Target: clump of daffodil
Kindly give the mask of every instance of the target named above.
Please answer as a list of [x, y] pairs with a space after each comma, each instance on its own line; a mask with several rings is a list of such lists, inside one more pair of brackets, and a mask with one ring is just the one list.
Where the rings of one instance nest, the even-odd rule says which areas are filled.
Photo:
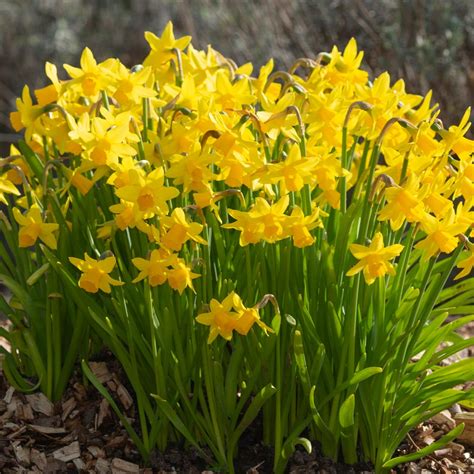
[[389, 261], [401, 254], [404, 245], [396, 244], [384, 247], [383, 237], [381, 233], [377, 232], [369, 246], [365, 246], [358, 244], [351, 244], [349, 247], [351, 253], [360, 261], [346, 272], [346, 276], [352, 276], [362, 271], [366, 282], [369, 286], [378, 278], [388, 274], [395, 275], [395, 268]]
[[[460, 342], [436, 352], [452, 326], [443, 324], [442, 316], [472, 313], [474, 298], [469, 288], [474, 262], [471, 231], [474, 225], [474, 141], [468, 137], [470, 109], [465, 110], [458, 124], [444, 127], [430, 91], [425, 97], [408, 92], [403, 80], [394, 81], [386, 71], [373, 79], [361, 67], [363, 55], [353, 38], [345, 47], [298, 60], [288, 71], [277, 70], [272, 59], [255, 72], [251, 63], [239, 65], [212, 48], [195, 50], [189, 37], [176, 38], [170, 22], [160, 36], [145, 32], [150, 51], [142, 63], [130, 68], [114, 57], [98, 62], [89, 48], [84, 49], [76, 66], [64, 65], [64, 72], [47, 62], [45, 70], [51, 84], [32, 92], [26, 85], [10, 117], [13, 129], [24, 132], [24, 139], [0, 163], [0, 226], [8, 251], [0, 250], [0, 274], [25, 301], [14, 301], [14, 316], [21, 302], [25, 320], [15, 329], [26, 337], [13, 348], [9, 373], [20, 359], [29, 378], [34, 373], [47, 394], [66, 385], [64, 368], [72, 367], [87, 325], [91, 323], [123, 365], [136, 394], [142, 439], [131, 433], [145, 459], [153, 448], [165, 449], [168, 441], [185, 438], [197, 447], [207, 443], [222, 471], [231, 472], [239, 435], [263, 405], [264, 442], [274, 446], [274, 472], [282, 472], [291, 446], [305, 441], [297, 428], [317, 435], [326, 454], [355, 464], [361, 446], [379, 473], [392, 467], [390, 458], [406, 432], [445, 403], [473, 398], [474, 391], [457, 392], [461, 373], [472, 379], [474, 370], [467, 365], [449, 373], [436, 365], [465, 344]], [[262, 320], [261, 309], [270, 300], [276, 309], [271, 328]], [[442, 289], [457, 266], [455, 288]], [[64, 360], [63, 335], [73, 350]], [[255, 301], [258, 295], [267, 295], [250, 308], [241, 301]], [[70, 263], [82, 271], [75, 280]], [[111, 276], [117, 264], [121, 281]], [[228, 344], [210, 344], [221, 336]], [[29, 389], [16, 375], [13, 382]], [[37, 318], [39, 308], [47, 317]], [[42, 361], [37, 355], [46, 347]]]

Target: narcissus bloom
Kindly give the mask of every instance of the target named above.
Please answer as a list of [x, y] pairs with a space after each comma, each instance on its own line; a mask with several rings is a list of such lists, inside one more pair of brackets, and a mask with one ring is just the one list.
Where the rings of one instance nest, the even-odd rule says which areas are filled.
[[147, 277], [150, 286], [159, 286], [167, 281], [170, 287], [182, 294], [185, 288], [188, 287], [194, 291], [192, 280], [199, 277], [200, 275], [192, 272], [190, 267], [186, 265], [183, 259], [179, 258], [177, 254], [171, 253], [164, 248], [160, 249], [156, 249], [152, 251], [149, 260], [138, 258], [131, 259], [133, 263], [140, 271], [139, 275], [132, 281], [135, 283]]
[[299, 248], [302, 248], [311, 245], [315, 240], [309, 231], [317, 227], [324, 227], [320, 219], [320, 212], [322, 216], [327, 216], [326, 212], [321, 212], [318, 207], [314, 209], [311, 215], [305, 217], [301, 208], [295, 206], [290, 216], [295, 219], [291, 226], [290, 230], [294, 245]]
[[183, 208], [175, 208], [170, 216], [163, 216], [161, 220], [163, 227], [166, 231], [161, 238], [161, 244], [170, 250], [179, 251], [187, 240], [191, 240], [204, 245], [208, 243], [199, 235], [203, 229], [203, 225], [195, 222], [188, 222], [185, 215]]
[[87, 46], [83, 51], [80, 60], [80, 68], [75, 67], [65, 64], [63, 66], [72, 79], [71, 85], [76, 87], [81, 93], [88, 97], [95, 97], [100, 91], [105, 89], [110, 80], [110, 73], [104, 65], [105, 64], [97, 64], [92, 52]]
[[219, 335], [227, 340], [231, 339], [234, 330], [243, 335], [247, 335], [254, 323], [257, 323], [266, 333], [273, 332], [260, 318], [258, 311], [258, 305], [251, 308], [245, 307], [239, 295], [232, 291], [221, 303], [215, 299], [211, 299], [209, 312], [199, 314], [195, 319], [200, 323], [211, 327], [208, 338], [208, 344], [212, 343]]
[[397, 244], [386, 247], [384, 246], [382, 233], [377, 232], [374, 237], [372, 242], [369, 247], [357, 244], [350, 244], [350, 252], [360, 261], [345, 274], [348, 276], [352, 276], [362, 271], [367, 284], [372, 284], [376, 278], [384, 276], [387, 273], [392, 275], [396, 274], [393, 266], [389, 261], [399, 255], [403, 249], [403, 245]]
[[176, 197], [179, 193], [177, 188], [164, 186], [164, 177], [162, 168], [158, 168], [150, 172], [144, 179], [137, 171], [133, 170], [130, 173], [131, 183], [122, 187], [116, 191], [117, 196], [136, 205], [138, 210], [141, 212], [149, 213], [151, 216], [155, 214], [168, 214], [168, 206], [166, 201]]
[[422, 230], [427, 234], [426, 238], [416, 244], [415, 248], [423, 249], [424, 253], [423, 259], [426, 260], [430, 258], [438, 252], [451, 253], [457, 246], [459, 242], [458, 235], [464, 232], [468, 227], [468, 223], [462, 221], [451, 208], [451, 210], [444, 219], [439, 220], [435, 217], [428, 214], [421, 224]]
[[464, 137], [470, 127], [469, 119], [471, 114], [471, 108], [469, 107], [465, 112], [458, 126], [453, 125], [447, 130], [442, 130], [439, 132], [443, 139], [447, 151], [452, 150], [457, 154], [460, 154], [467, 151], [471, 154], [474, 146], [474, 141]]
[[336, 46], [334, 46], [331, 52], [331, 60], [328, 66], [328, 77], [335, 83], [346, 81], [356, 84], [366, 84], [368, 75], [367, 72], [360, 70], [359, 67], [363, 58], [364, 53], [358, 50], [356, 40], [353, 37], [346, 46], [343, 53], [341, 54]]
[[202, 313], [195, 318], [199, 323], [210, 326], [210, 332], [208, 338], [208, 344], [212, 343], [217, 337], [219, 335], [229, 341], [232, 337], [232, 333], [235, 328], [235, 325], [239, 316], [234, 310], [232, 312], [235, 292], [231, 292], [221, 303], [217, 299], [212, 299], [210, 303], [210, 311], [208, 312]]
[[18, 196], [20, 195], [20, 193], [13, 182], [7, 177], [5, 176], [0, 176], [0, 202], [4, 203], [4, 204], [8, 205], [8, 202], [5, 196], [5, 194], [12, 194]]
[[466, 258], [459, 262], [456, 266], [463, 270], [459, 273], [458, 273], [454, 279], [457, 280], [464, 277], [469, 275], [473, 270], [474, 266], [474, 246], [473, 244], [469, 244], [470, 248], [470, 252]]
[[37, 123], [37, 119], [43, 114], [43, 107], [38, 105], [33, 105], [28, 86], [25, 85], [22, 93], [22, 98], [17, 98], [16, 101], [17, 111], [10, 113], [10, 121], [15, 131], [19, 131], [26, 127], [27, 129], [25, 136], [29, 140]]
[[33, 204], [24, 216], [17, 207], [13, 209], [14, 218], [21, 227], [19, 233], [19, 247], [29, 247], [35, 244], [38, 238], [42, 241], [49, 247], [53, 249], [57, 249], [57, 244], [56, 239], [53, 233], [59, 228], [59, 225], [55, 223], [44, 223], [41, 212], [37, 204]]
[[426, 214], [423, 203], [418, 196], [419, 188], [419, 182], [415, 176], [411, 175], [405, 185], [389, 187], [385, 188], [385, 197], [388, 203], [381, 211], [378, 218], [381, 221], [390, 220], [391, 229], [395, 231], [399, 229], [405, 221], [412, 222], [418, 222], [422, 220]]
[[173, 263], [172, 268], [168, 272], [167, 276], [170, 287], [182, 294], [186, 287], [188, 287], [193, 291], [195, 291], [193, 285], [192, 280], [199, 277], [200, 275], [192, 272], [190, 267], [186, 265], [182, 259], [178, 259], [176, 263]]
[[246, 336], [255, 322], [267, 335], [269, 332], [273, 332], [273, 330], [263, 322], [260, 318], [258, 305], [248, 308], [244, 305], [239, 295], [234, 292], [233, 304], [234, 308], [237, 312], [239, 317], [235, 323], [235, 329], [238, 333]]
[[295, 143], [291, 148], [287, 158], [279, 163], [267, 165], [262, 172], [261, 182], [265, 184], [270, 183], [280, 183], [282, 194], [285, 194], [289, 191], [297, 192], [301, 190], [305, 184], [310, 183], [311, 173], [317, 161], [306, 157], [302, 157], [299, 146]]
[[163, 249], [156, 249], [151, 252], [149, 260], [141, 258], [136, 258], [132, 259], [132, 262], [140, 271], [139, 275], [133, 280], [133, 284], [144, 279], [144, 278], [148, 278], [149, 285], [153, 287], [160, 285], [166, 282], [168, 274], [168, 266], [173, 262], [173, 256], [167, 251]]
[[145, 32], [145, 40], [149, 43], [151, 50], [144, 62], [144, 66], [153, 66], [157, 68], [166, 63], [175, 56], [173, 49], [183, 50], [187, 47], [191, 40], [191, 36], [184, 36], [178, 39], [175, 39], [172, 22], [168, 22], [162, 34], [161, 38], [150, 32]]
[[111, 291], [111, 285], [118, 286], [123, 285], [123, 282], [114, 279], [109, 275], [115, 266], [116, 260], [114, 256], [107, 257], [101, 260], [96, 260], [90, 257], [85, 252], [85, 261], [74, 257], [69, 257], [69, 261], [83, 273], [79, 280], [79, 287], [90, 293], [96, 293], [100, 290], [110, 294]]
[[236, 221], [229, 224], [225, 224], [221, 227], [236, 229], [241, 231], [240, 245], [244, 246], [250, 243], [256, 243], [262, 239], [270, 243], [286, 238], [289, 234], [289, 228], [295, 219], [284, 214], [289, 202], [289, 196], [285, 195], [276, 204], [269, 204], [266, 199], [259, 197], [255, 199], [255, 204], [248, 213], [229, 209], [229, 213]]

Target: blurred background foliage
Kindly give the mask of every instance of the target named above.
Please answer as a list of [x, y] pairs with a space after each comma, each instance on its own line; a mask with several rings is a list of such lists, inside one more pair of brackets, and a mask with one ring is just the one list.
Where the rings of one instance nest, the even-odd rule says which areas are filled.
[[240, 63], [252, 61], [257, 68], [273, 56], [279, 68], [288, 68], [298, 57], [315, 57], [320, 51], [329, 51], [334, 43], [342, 49], [351, 37], [356, 37], [360, 48], [365, 51], [364, 67], [375, 75], [387, 69], [394, 80], [403, 76], [410, 92], [425, 93], [431, 88], [442, 107], [442, 119], [449, 124], [459, 120], [465, 108], [474, 102], [474, 0], [237, 0], [0, 0], [0, 138], [5, 143], [13, 138], [8, 117], [24, 84], [39, 88], [47, 82], [44, 72], [45, 61], [78, 65], [81, 50], [88, 45], [100, 61], [110, 56], [118, 57], [128, 66], [139, 63], [147, 53], [148, 48], [143, 36], [145, 29], [160, 34], [169, 19], [173, 20], [176, 35], [191, 34], [196, 47], [205, 48], [208, 44]]

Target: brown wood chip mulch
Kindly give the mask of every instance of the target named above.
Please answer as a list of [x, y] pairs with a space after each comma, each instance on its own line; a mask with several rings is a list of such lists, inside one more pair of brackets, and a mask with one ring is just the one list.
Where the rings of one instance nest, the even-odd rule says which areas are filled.
[[[42, 393], [24, 394], [15, 391], [2, 376], [0, 362], [0, 472], [4, 474], [34, 472], [83, 472], [104, 474], [109, 473], [213, 473], [212, 468], [191, 449], [169, 448], [165, 453], [153, 452], [149, 468], [142, 465], [138, 452], [106, 400], [90, 385], [86, 387], [80, 371], [76, 371], [61, 401], [53, 404]], [[411, 474], [444, 473], [474, 473], [474, 413], [464, 406], [456, 405], [415, 429], [400, 447], [398, 454], [412, 452], [434, 442], [460, 422], [466, 422], [465, 434], [446, 447], [420, 460], [398, 467], [395, 472]], [[109, 390], [132, 423], [136, 424], [136, 413], [134, 401], [121, 368], [110, 354], [105, 354], [101, 361], [91, 363], [91, 367], [98, 378]], [[290, 459], [288, 473], [323, 473], [330, 474], [358, 472], [369, 474], [373, 470], [367, 465], [349, 466], [334, 463], [323, 457], [315, 444], [312, 455], [298, 450]], [[236, 463], [238, 472], [247, 472], [253, 474], [271, 472], [272, 451], [256, 442], [258, 435], [245, 432], [239, 452], [239, 458]], [[464, 352], [463, 357], [473, 357], [473, 348]], [[474, 325], [464, 330], [473, 335]]]

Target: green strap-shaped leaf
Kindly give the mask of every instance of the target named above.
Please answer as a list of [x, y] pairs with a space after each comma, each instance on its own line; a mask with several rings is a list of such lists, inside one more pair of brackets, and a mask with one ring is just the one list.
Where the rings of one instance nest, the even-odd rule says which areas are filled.
[[230, 445], [234, 446], [246, 428], [251, 424], [258, 414], [261, 408], [264, 404], [277, 390], [271, 383], [262, 388], [252, 401], [249, 406], [237, 427], [232, 435]]
[[42, 266], [29, 276], [26, 282], [29, 286], [31, 286], [38, 281], [45, 272], [49, 269], [50, 265], [48, 262], [42, 265]]
[[355, 395], [351, 393], [347, 398], [342, 404], [339, 410], [339, 422], [342, 428], [344, 429], [348, 428], [354, 424]]
[[316, 406], [315, 399], [315, 391], [316, 387], [312, 386], [310, 393], [310, 398], [309, 400], [312, 417], [315, 424], [320, 431], [332, 441], [330, 442], [336, 442], [333, 434], [328, 426], [324, 421], [321, 416]]
[[27, 393], [31, 393], [35, 391], [40, 387], [42, 380], [43, 379], [39, 378], [38, 382], [34, 385], [27, 381], [20, 373], [17, 368], [16, 362], [11, 354], [4, 348], [0, 345], [0, 353], [4, 354], [4, 358], [2, 368], [6, 378], [10, 384], [17, 390], [21, 392]]
[[164, 399], [155, 394], [150, 394], [155, 399], [160, 410], [168, 419], [179, 432], [183, 435], [185, 439], [195, 447], [203, 457], [204, 459], [208, 459], [208, 458], [199, 446], [197, 441], [187, 428], [186, 426], [167, 400]]
[[146, 452], [144, 445], [130, 424], [125, 416], [124, 416], [112, 397], [107, 390], [96, 377], [90, 369], [84, 359], [81, 361], [81, 365], [83, 372], [92, 384], [107, 401], [110, 405], [119, 418], [121, 422], [132, 439], [143, 458], [146, 459], [149, 453]]
[[[320, 406], [323, 406], [327, 403], [334, 398], [334, 396], [341, 392], [349, 387], [356, 385], [365, 380], [373, 376], [382, 372], [384, 370], [380, 367], [368, 367], [357, 372], [352, 376], [350, 380], [344, 382], [337, 386], [321, 401]], [[355, 391], [355, 388], [352, 390]]]
[[349, 382], [349, 385], [352, 385], [357, 384], [375, 375], [380, 373], [384, 370], [380, 367], [367, 367], [355, 373], [352, 377]]
[[294, 348], [295, 357], [297, 364], [299, 374], [303, 387], [305, 394], [309, 394], [311, 387], [310, 380], [307, 367], [301, 331], [296, 330], [294, 334], [293, 344]]
[[238, 379], [241, 368], [244, 355], [242, 344], [237, 343], [236, 347], [231, 354], [230, 361], [227, 368], [225, 380], [225, 409], [226, 413], [232, 413], [235, 409], [238, 387]]
[[293, 454], [297, 445], [302, 445], [309, 455], [312, 451], [312, 444], [307, 438], [291, 436], [285, 443], [282, 449], [281, 456], [275, 471], [278, 474], [284, 472], [288, 458]]
[[27, 145], [25, 141], [20, 140], [17, 145], [21, 153], [24, 157], [31, 170], [32, 170], [39, 182], [42, 182], [43, 175], [44, 165], [36, 153]]
[[382, 467], [388, 469], [392, 468], [399, 464], [412, 461], [428, 455], [441, 448], [450, 442], [461, 434], [464, 428], [464, 424], [462, 423], [437, 441], [426, 447], [418, 451], [417, 452], [394, 458], [384, 463]]
[[19, 283], [9, 276], [4, 274], [0, 274], [0, 282], [4, 284], [18, 299], [21, 303], [23, 307], [28, 313], [28, 309], [32, 307], [32, 302], [29, 294]]

